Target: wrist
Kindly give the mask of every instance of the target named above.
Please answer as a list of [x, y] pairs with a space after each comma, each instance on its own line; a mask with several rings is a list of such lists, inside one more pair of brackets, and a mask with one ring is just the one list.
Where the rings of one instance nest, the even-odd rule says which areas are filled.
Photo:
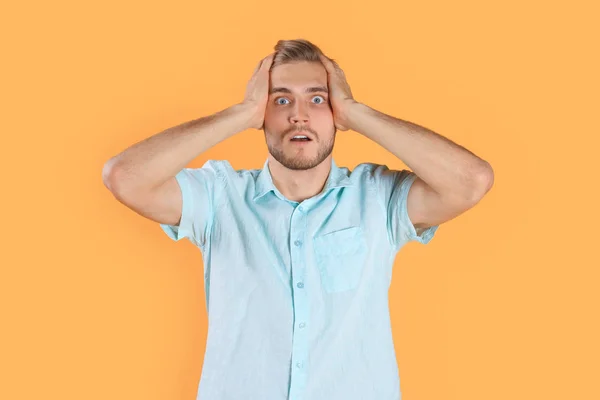
[[256, 113], [256, 109], [250, 103], [237, 103], [230, 107], [232, 111], [240, 120], [244, 130], [251, 128], [254, 128], [253, 119]]
[[346, 121], [349, 129], [350, 129], [359, 133], [358, 129], [360, 129], [360, 120], [364, 113], [368, 112], [369, 107], [364, 104], [354, 100], [348, 104], [346, 115]]

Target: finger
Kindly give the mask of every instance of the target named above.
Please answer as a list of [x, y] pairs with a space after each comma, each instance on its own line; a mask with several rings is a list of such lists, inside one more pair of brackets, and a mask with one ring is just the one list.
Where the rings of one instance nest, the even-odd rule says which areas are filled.
[[275, 52], [269, 54], [263, 61], [262, 67], [264, 67], [264, 69], [269, 70], [273, 62], [275, 54]]
[[253, 72], [253, 75], [255, 75], [262, 65], [264, 61], [264, 59], [262, 59], [255, 68]]
[[255, 68], [253, 74], [253, 75], [257, 73], [265, 63], [265, 61], [267, 61], [271, 55], [269, 55], [261, 59], [261, 60]]
[[333, 73], [335, 71], [334, 68], [334, 67], [330, 59], [322, 54], [319, 54], [321, 61], [324, 66], [329, 73]]
[[335, 70], [336, 71], [341, 74], [342, 74], [343, 76], [344, 72], [339, 65], [335, 60], [332, 60], [332, 63]]

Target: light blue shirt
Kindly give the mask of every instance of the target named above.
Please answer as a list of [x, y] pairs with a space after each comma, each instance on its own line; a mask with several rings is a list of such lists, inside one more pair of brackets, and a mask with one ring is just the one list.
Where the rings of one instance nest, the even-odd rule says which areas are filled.
[[429, 227], [418, 235], [407, 214], [407, 195], [416, 175], [410, 170], [394, 171], [383, 165], [363, 162], [354, 169], [338, 168], [332, 158], [332, 168], [322, 193], [301, 202], [287, 200], [273, 184], [267, 160], [262, 169], [234, 170], [227, 160], [209, 160], [200, 168], [185, 168], [176, 175], [183, 197], [182, 217], [179, 226], [160, 224], [172, 240], [187, 238], [201, 250], [204, 264], [204, 279], [208, 319], [208, 333], [203, 367], [197, 395], [198, 400], [397, 400], [401, 397], [399, 373], [392, 336], [388, 302], [388, 292], [396, 253], [403, 245], [413, 240], [427, 245], [439, 226]]

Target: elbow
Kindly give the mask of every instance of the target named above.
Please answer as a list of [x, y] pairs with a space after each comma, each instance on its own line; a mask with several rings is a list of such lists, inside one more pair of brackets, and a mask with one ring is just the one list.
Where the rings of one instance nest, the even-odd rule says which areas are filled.
[[106, 162], [103, 167], [102, 172], [102, 180], [105, 187], [114, 194], [117, 192], [118, 184], [121, 174], [120, 167], [116, 163], [114, 156]]
[[476, 203], [480, 201], [491, 189], [494, 183], [494, 172], [492, 167], [487, 161], [483, 161], [481, 166], [472, 176], [472, 182], [473, 182], [469, 197], [472, 203]]

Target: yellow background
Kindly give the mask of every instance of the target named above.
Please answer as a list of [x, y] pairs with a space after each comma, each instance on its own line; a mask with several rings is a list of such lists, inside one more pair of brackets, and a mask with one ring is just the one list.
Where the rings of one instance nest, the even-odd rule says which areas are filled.
[[[0, 399], [194, 399], [200, 375], [207, 331], [200, 251], [188, 242], [172, 242], [159, 227], [120, 204], [102, 184], [101, 173], [104, 162], [127, 147], [164, 129], [220, 110], [242, 100], [246, 84], [259, 60], [271, 52], [278, 39], [306, 38], [319, 46], [343, 68], [356, 99], [378, 110], [429, 127], [492, 163], [496, 184], [485, 199], [465, 214], [441, 226], [430, 245], [409, 244], [397, 256], [390, 296], [394, 335], [404, 400], [600, 399], [599, 286], [597, 169], [600, 103], [598, 6], [590, 2], [503, 1], [305, 1], [163, 2], [114, 1], [92, 2], [71, 1], [6, 3], [0, 12], [2, 144], [1, 173], [3, 218], [0, 287]], [[200, 156], [189, 166], [199, 167], [208, 159], [229, 159], [235, 168], [261, 168], [267, 153], [263, 132], [251, 129], [225, 141]], [[405, 165], [377, 144], [354, 132], [339, 132], [334, 153], [337, 165], [353, 167], [362, 162], [375, 162], [399, 169]]]

